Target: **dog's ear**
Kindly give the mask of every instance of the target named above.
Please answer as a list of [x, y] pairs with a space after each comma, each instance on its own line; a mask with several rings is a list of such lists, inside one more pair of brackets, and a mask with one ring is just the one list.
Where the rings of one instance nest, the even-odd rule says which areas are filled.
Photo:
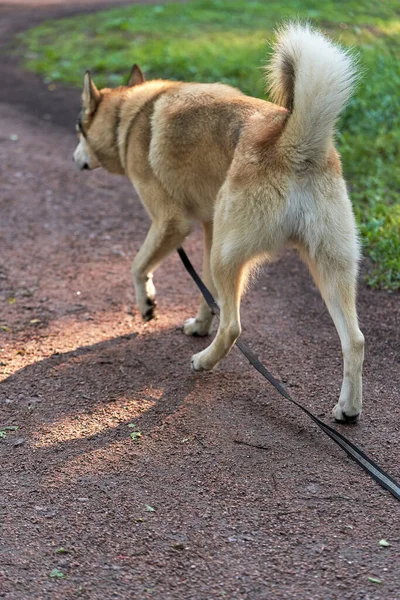
[[100, 93], [92, 80], [91, 75], [89, 70], [86, 70], [84, 77], [84, 83], [82, 95], [82, 105], [88, 115], [89, 114], [94, 113], [100, 101]]
[[145, 82], [145, 78], [140, 68], [137, 64], [134, 64], [132, 68], [130, 76], [128, 81], [127, 86], [130, 87], [141, 84]]

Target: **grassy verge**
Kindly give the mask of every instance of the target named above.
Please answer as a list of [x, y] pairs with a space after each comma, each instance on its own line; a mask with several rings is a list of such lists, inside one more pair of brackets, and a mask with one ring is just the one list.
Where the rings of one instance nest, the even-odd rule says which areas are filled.
[[400, 60], [400, 10], [397, 0], [324, 0], [253, 1], [249, 0], [195, 0], [186, 4], [170, 4], [151, 6], [131, 6], [87, 16], [45, 23], [23, 35], [26, 52], [26, 67], [43, 75], [50, 84], [61, 82], [81, 86], [83, 69], [91, 68], [98, 86], [114, 86], [125, 82], [132, 62], [139, 63], [149, 78], [157, 77], [203, 81], [222, 81], [239, 87], [248, 94], [265, 98], [260, 68], [267, 54], [267, 42], [272, 41], [272, 29], [284, 19], [298, 17], [307, 18], [346, 46], [353, 47], [357, 51], [364, 76], [339, 125], [338, 145], [343, 157], [344, 168], [360, 229], [365, 253], [371, 258], [373, 266], [367, 276], [368, 282], [376, 287], [394, 290], [400, 289], [400, 207], [398, 203], [400, 191]]

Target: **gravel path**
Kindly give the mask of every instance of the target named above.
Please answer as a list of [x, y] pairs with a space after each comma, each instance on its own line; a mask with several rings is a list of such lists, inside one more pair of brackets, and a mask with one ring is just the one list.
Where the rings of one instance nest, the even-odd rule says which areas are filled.
[[[198, 294], [175, 255], [156, 273], [160, 319], [145, 326], [133, 313], [129, 266], [150, 224], [128, 181], [99, 172], [80, 174], [72, 169], [71, 157], [75, 144], [74, 124], [79, 106], [79, 92], [58, 87], [52, 91], [38, 78], [23, 71], [8, 51], [16, 33], [44, 19], [118, 3], [94, 2], [9, 2], [0, 4], [0, 165], [1, 177], [0, 200], [0, 426], [19, 426], [0, 440], [0, 597], [15, 600], [48, 598], [194, 600], [235, 599], [399, 599], [400, 507], [303, 416], [278, 396], [235, 350], [213, 374], [199, 375], [190, 372], [190, 356], [206, 345], [204, 340], [186, 338], [180, 330], [184, 320], [195, 313]], [[243, 337], [300, 402], [328, 421], [339, 391], [342, 367], [339, 342], [329, 316], [304, 266], [292, 252], [264, 269], [243, 302]], [[399, 478], [400, 295], [373, 291], [360, 284], [359, 313], [367, 344], [365, 371], [365, 410], [359, 426], [336, 426], [369, 453], [394, 476]], [[197, 230], [185, 246], [197, 267], [201, 260], [201, 235]], [[142, 433], [138, 442], [130, 437], [134, 431]], [[390, 543], [389, 548], [378, 545], [382, 537]]]

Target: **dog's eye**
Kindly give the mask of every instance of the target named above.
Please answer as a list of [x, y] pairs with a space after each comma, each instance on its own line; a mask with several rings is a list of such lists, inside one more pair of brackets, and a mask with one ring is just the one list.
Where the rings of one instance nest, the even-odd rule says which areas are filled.
[[86, 137], [82, 122], [80, 115], [76, 124], [76, 129], [77, 133], [82, 135], [85, 137]]

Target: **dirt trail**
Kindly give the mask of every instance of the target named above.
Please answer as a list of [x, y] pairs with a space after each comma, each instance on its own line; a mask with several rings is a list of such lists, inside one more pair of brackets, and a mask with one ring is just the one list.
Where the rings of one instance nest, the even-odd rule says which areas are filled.
[[[185, 338], [180, 328], [185, 319], [195, 313], [198, 294], [175, 255], [155, 274], [161, 318], [145, 326], [131, 311], [130, 263], [146, 232], [149, 220], [127, 181], [99, 172], [80, 174], [72, 169], [71, 157], [75, 144], [74, 125], [79, 103], [79, 92], [58, 87], [52, 92], [35, 76], [24, 73], [7, 51], [15, 33], [44, 18], [100, 7], [98, 1], [90, 3], [0, 3], [2, 42], [0, 104], [0, 305], [0, 426], [19, 426], [0, 440], [0, 597], [10, 600], [87, 598], [194, 599], [399, 599], [400, 507], [295, 409], [287, 405], [247, 364], [236, 350], [213, 374], [201, 375], [190, 373], [190, 356], [205, 345], [205, 340]], [[342, 369], [339, 341], [326, 310], [306, 270], [294, 254], [289, 253], [276, 263], [265, 267], [243, 302], [243, 337], [298, 399], [327, 420], [338, 395]], [[365, 449], [394, 476], [399, 477], [400, 383], [399, 347], [400, 295], [373, 291], [360, 284], [359, 312], [367, 343], [365, 374], [365, 410], [359, 426], [337, 428]], [[201, 239], [197, 231], [185, 245], [197, 267], [201, 262]], [[383, 537], [391, 544], [387, 549], [378, 545]], [[142, 433], [138, 442], [130, 438], [133, 431]]]

